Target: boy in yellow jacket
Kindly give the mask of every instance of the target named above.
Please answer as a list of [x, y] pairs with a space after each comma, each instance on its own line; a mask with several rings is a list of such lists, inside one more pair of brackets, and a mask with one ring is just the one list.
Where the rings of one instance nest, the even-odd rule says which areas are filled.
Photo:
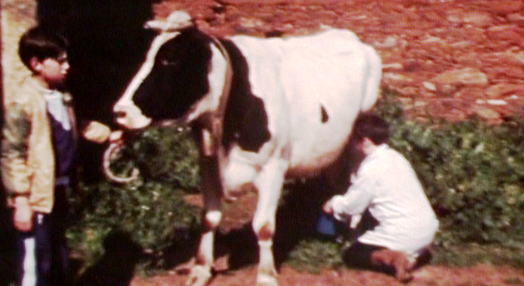
[[[5, 95], [5, 117], [2, 132], [1, 163], [2, 178], [8, 199], [8, 204], [13, 210], [13, 223], [18, 233], [19, 257], [18, 285], [70, 285], [67, 268], [68, 254], [65, 236], [65, 219], [68, 213], [67, 192], [74, 177], [76, 150], [76, 124], [70, 96], [63, 91], [69, 67], [66, 50], [67, 42], [62, 37], [38, 27], [27, 30], [20, 40], [19, 47], [19, 55], [22, 61], [32, 72], [32, 76], [24, 79], [20, 88], [13, 94]], [[96, 122], [91, 122], [83, 133], [86, 139], [101, 143], [109, 137], [110, 131], [108, 127]]]

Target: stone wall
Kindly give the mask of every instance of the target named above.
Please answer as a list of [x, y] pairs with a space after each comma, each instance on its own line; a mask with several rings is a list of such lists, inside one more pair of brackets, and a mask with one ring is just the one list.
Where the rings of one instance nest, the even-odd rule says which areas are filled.
[[475, 114], [492, 123], [500, 123], [508, 116], [522, 113], [524, 104], [524, 2], [515, 0], [496, 1], [484, 0], [397, 0], [381, 1], [359, 0], [347, 1], [315, 0], [263, 1], [241, 0], [221, 1], [165, 1], [155, 7], [157, 17], [164, 17], [175, 9], [183, 9], [195, 16], [200, 27], [212, 34], [221, 36], [241, 33], [262, 36], [283, 36], [309, 33], [323, 25], [350, 29], [356, 32], [362, 40], [374, 46], [380, 52], [384, 65], [383, 86], [402, 95], [401, 100], [409, 116], [423, 120], [429, 115], [441, 117], [450, 120], [463, 120]]
[[[524, 113], [524, 0], [491, 1], [491, 0], [352, 0], [345, 1], [325, 0], [277, 0], [266, 1], [244, 0], [165, 0], [155, 4], [154, 10], [157, 17], [165, 17], [174, 9], [185, 10], [194, 16], [199, 27], [215, 36], [226, 36], [236, 34], [246, 34], [264, 37], [309, 34], [324, 26], [350, 29], [356, 32], [363, 41], [372, 45], [379, 51], [384, 63], [383, 87], [398, 92], [408, 116], [424, 121], [430, 115], [452, 120], [462, 120], [476, 114], [491, 123], [499, 123], [509, 116]], [[6, 94], [24, 69], [16, 56], [16, 46], [20, 33], [34, 23], [35, 1], [25, 0], [2, 0], [2, 27], [4, 82]]]
[[35, 17], [36, 1], [26, 0], [2, 0], [1, 5], [2, 53], [2, 64], [3, 74], [4, 96], [8, 96], [13, 93], [13, 90], [17, 88], [21, 79], [30, 73], [19, 59], [17, 51], [19, 38], [27, 29], [36, 24]]

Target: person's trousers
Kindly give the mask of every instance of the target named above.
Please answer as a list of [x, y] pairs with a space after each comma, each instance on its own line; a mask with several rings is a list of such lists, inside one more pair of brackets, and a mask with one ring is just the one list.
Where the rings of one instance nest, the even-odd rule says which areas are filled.
[[395, 275], [395, 270], [392, 266], [384, 265], [377, 265], [373, 264], [371, 258], [373, 252], [382, 250], [386, 249], [385, 247], [373, 245], [366, 244], [356, 241], [344, 252], [343, 256], [343, 260], [346, 265], [352, 268], [373, 270], [374, 271], [385, 273], [389, 275]]
[[17, 241], [18, 245], [18, 280], [17, 285], [24, 286], [50, 286], [71, 285], [71, 276], [68, 270], [69, 260], [69, 253], [65, 236], [67, 215], [68, 210], [64, 187], [58, 187], [55, 191], [55, 206], [51, 214], [36, 213], [34, 217], [33, 228], [31, 232], [19, 232]]

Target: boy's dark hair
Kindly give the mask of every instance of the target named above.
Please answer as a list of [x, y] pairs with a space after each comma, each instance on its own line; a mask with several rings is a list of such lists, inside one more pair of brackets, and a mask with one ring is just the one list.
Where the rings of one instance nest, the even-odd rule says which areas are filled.
[[365, 138], [369, 138], [374, 144], [379, 145], [388, 142], [390, 137], [389, 124], [382, 118], [372, 113], [361, 113], [357, 119], [354, 126], [353, 137], [356, 143], [360, 142]]
[[31, 58], [36, 57], [40, 62], [48, 58], [52, 58], [57, 59], [62, 53], [66, 52], [68, 43], [63, 37], [55, 33], [48, 31], [38, 26], [30, 29], [23, 34], [19, 42], [19, 47], [18, 52], [21, 60], [28, 69], [32, 70], [30, 63]]

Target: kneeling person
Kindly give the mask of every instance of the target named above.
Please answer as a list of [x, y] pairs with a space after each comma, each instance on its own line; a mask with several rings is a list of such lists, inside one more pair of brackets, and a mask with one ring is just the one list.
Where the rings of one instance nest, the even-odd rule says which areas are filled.
[[375, 228], [367, 231], [344, 253], [344, 261], [348, 266], [371, 269], [392, 274], [400, 281], [408, 281], [411, 277], [411, 271], [418, 257], [432, 242], [439, 224], [414, 170], [408, 161], [398, 152], [390, 148], [387, 144], [389, 140], [389, 125], [381, 118], [372, 114], [363, 114], [357, 119], [354, 129], [354, 137], [358, 150], [364, 154], [364, 158], [346, 194], [335, 196], [326, 202], [323, 207], [324, 212], [334, 215], [336, 219], [340, 219], [363, 214], [367, 209], [379, 224]]

